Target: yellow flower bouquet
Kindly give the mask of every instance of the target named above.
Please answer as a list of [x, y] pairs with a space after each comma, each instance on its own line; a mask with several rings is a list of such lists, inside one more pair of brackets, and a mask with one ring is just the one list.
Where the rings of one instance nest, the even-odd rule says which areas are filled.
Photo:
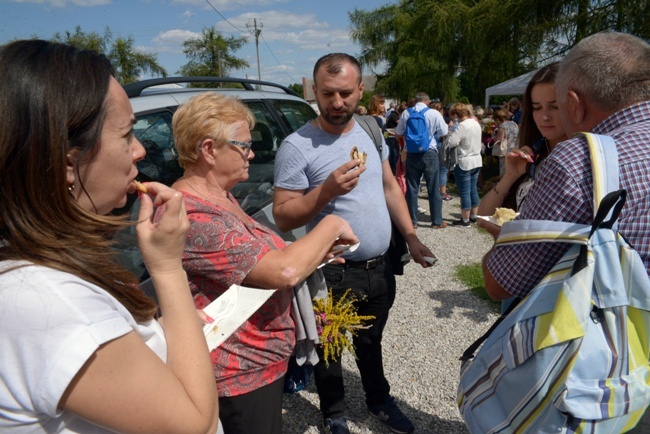
[[316, 321], [317, 330], [323, 350], [324, 358], [327, 365], [330, 361], [336, 361], [346, 349], [354, 355], [354, 346], [352, 342], [352, 336], [356, 335], [359, 329], [370, 327], [363, 324], [364, 321], [368, 321], [376, 318], [373, 316], [358, 316], [355, 304], [356, 298], [348, 295], [352, 289], [348, 289], [335, 303], [330, 289], [327, 297], [314, 299], [314, 310]]

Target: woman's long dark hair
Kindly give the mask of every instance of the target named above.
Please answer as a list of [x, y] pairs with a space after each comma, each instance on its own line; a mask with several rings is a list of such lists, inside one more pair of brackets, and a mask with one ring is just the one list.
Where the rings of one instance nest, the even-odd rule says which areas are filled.
[[[538, 70], [532, 77], [527, 86], [524, 97], [522, 107], [522, 116], [519, 127], [518, 142], [518, 147], [528, 146], [531, 147], [543, 137], [542, 133], [538, 129], [533, 117], [533, 110], [531, 98], [532, 89], [536, 85], [542, 83], [550, 84], [554, 85], [556, 78], [559, 64], [556, 62], [547, 65]], [[540, 158], [544, 158], [548, 155], [548, 151], [547, 147], [542, 147]]]
[[[537, 127], [533, 117], [533, 110], [531, 98], [532, 89], [537, 84], [543, 83], [554, 84], [557, 74], [559, 64], [556, 62], [545, 66], [538, 70], [529, 81], [525, 93], [522, 105], [522, 117], [519, 125], [518, 142], [518, 147], [527, 146], [535, 150], [536, 158], [536, 164], [540, 163], [542, 160], [548, 156], [549, 150], [548, 146], [542, 134]], [[524, 174], [512, 185], [506, 198], [505, 198], [502, 206], [513, 209], [517, 211], [518, 209], [516, 202], [516, 192], [523, 181], [529, 177], [529, 174]]]
[[66, 175], [67, 155], [71, 149], [78, 148], [80, 157], [91, 161], [97, 154], [106, 110], [105, 102], [113, 70], [107, 58], [99, 53], [75, 48], [67, 45], [37, 40], [15, 41], [0, 48], [0, 159], [0, 260], [22, 260], [71, 273], [106, 290], [114, 296], [140, 321], [152, 318], [156, 308], [154, 302], [136, 288], [137, 278], [115, 262], [112, 238], [115, 232], [127, 224], [123, 218], [97, 215], [83, 210], [69, 194]]

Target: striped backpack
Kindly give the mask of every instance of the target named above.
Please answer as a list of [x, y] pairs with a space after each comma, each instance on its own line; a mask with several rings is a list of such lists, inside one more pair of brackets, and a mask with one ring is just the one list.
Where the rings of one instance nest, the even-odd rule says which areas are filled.
[[[618, 162], [615, 144], [610, 137], [585, 134], [589, 145], [594, 183], [594, 220], [592, 225], [545, 221], [519, 220], [504, 224], [497, 245], [539, 242], [557, 242], [574, 244], [554, 267], [530, 293], [498, 320], [488, 332], [463, 354], [457, 398], [460, 411], [471, 433], [619, 433], [633, 429], [650, 403], [650, 280], [641, 258], [616, 230], [616, 221], [626, 199], [626, 190], [618, 190]], [[472, 355], [482, 343], [478, 354]]]

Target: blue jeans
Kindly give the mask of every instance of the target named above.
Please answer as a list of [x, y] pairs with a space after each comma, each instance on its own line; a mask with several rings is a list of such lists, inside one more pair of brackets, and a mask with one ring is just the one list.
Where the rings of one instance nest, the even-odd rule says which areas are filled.
[[418, 197], [420, 181], [423, 175], [426, 183], [432, 224], [438, 226], [442, 225], [442, 199], [439, 189], [439, 167], [438, 154], [437, 150], [431, 148], [423, 153], [407, 153], [405, 178], [407, 186], [407, 190], [405, 196], [411, 218], [414, 225], [417, 225], [418, 207]]
[[447, 182], [448, 174], [448, 169], [444, 164], [440, 164], [439, 169], [439, 187], [443, 187], [446, 186]]
[[[372, 327], [359, 329], [357, 335], [353, 337], [353, 343], [356, 349], [356, 363], [360, 373], [361, 381], [366, 397], [366, 403], [368, 407], [382, 404], [390, 392], [390, 386], [384, 374], [381, 342], [385, 325], [396, 294], [396, 280], [391, 268], [385, 263], [371, 269], [357, 268], [345, 264], [327, 265], [323, 268], [325, 280], [335, 299], [351, 288], [351, 293], [358, 298], [355, 304], [359, 316], [371, 315], [376, 317], [369, 323]], [[314, 377], [320, 401], [320, 408], [324, 418], [341, 417], [345, 412], [346, 407], [344, 400], [345, 394], [341, 358], [336, 361], [330, 361], [328, 366], [324, 361], [322, 350], [319, 351], [320, 360], [314, 368]]]
[[480, 167], [467, 171], [463, 170], [457, 165], [454, 170], [454, 176], [456, 185], [458, 189], [461, 202], [461, 210], [469, 210], [479, 205], [479, 199], [477, 183], [480, 170]]

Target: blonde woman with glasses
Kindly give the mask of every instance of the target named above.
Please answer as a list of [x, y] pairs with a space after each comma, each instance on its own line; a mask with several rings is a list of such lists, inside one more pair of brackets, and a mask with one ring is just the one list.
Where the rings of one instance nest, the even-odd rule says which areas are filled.
[[232, 188], [248, 179], [250, 162], [256, 156], [251, 147], [251, 131], [256, 121], [250, 110], [238, 99], [210, 92], [206, 92], [193, 98], [178, 109], [173, 118], [174, 137], [184, 175], [172, 187], [182, 193], [190, 224], [186, 239], [183, 261], [196, 307], [201, 310], [234, 284], [265, 289], [278, 289], [267, 302], [221, 345], [211, 352], [221, 412], [220, 417], [225, 433], [281, 434], [282, 404], [284, 377], [295, 344], [294, 323], [290, 315], [292, 288], [304, 280], [326, 257], [332, 245], [338, 242], [352, 244], [358, 241], [346, 220], [334, 215], [326, 217], [309, 234], [287, 246], [280, 236], [247, 215], [230, 192]]

